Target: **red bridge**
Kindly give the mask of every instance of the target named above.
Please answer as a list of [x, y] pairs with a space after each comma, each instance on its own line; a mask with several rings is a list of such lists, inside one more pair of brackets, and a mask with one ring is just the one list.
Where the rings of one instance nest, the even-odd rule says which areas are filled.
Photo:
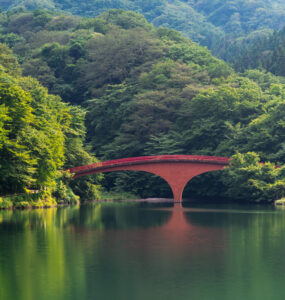
[[161, 155], [159, 156], [149, 156], [129, 158], [113, 160], [72, 168], [68, 170], [74, 174], [74, 178], [92, 174], [110, 172], [127, 170], [142, 171], [154, 174], [161, 177], [168, 183], [172, 190], [175, 203], [176, 202], [182, 202], [182, 194], [186, 185], [193, 177], [210, 171], [221, 170], [229, 165], [229, 158], [222, 157], [204, 156], [182, 155]]

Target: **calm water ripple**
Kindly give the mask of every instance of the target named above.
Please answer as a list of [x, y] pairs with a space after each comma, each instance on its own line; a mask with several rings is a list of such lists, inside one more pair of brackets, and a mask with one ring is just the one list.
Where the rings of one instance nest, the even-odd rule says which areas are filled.
[[147, 205], [140, 203], [123, 203], [118, 204], [104, 203], [42, 210], [12, 211], [0, 211], [0, 300], [75, 300], [79, 299], [126, 300], [158, 299], [225, 300], [285, 300], [284, 278], [285, 260], [284, 256], [285, 244], [285, 211], [271, 207], [221, 206], [199, 206], [187, 205], [183, 207], [166, 204]]

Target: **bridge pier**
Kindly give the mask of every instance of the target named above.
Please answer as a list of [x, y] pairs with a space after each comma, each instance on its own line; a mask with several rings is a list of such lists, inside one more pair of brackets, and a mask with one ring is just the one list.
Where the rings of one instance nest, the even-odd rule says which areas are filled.
[[172, 181], [166, 180], [172, 191], [173, 195], [174, 203], [182, 203], [182, 198], [184, 189], [188, 181], [189, 181], [193, 178], [191, 177], [192, 178], [187, 178], [186, 182], [183, 183], [179, 182], [175, 182], [173, 179]]
[[171, 187], [173, 195], [174, 203], [182, 203], [182, 197], [184, 188], [181, 188], [179, 189]]

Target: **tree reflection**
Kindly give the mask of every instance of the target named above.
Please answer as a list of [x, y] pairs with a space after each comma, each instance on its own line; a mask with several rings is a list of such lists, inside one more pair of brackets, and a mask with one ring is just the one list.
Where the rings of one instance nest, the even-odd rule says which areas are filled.
[[281, 299], [276, 293], [281, 290], [281, 281], [283, 270], [281, 260], [285, 246], [285, 212], [268, 209], [224, 209], [172, 206], [143, 206], [139, 204], [96, 204], [44, 210], [12, 211], [0, 211], [0, 299], [26, 300], [99, 299], [150, 299], [161, 281], [164, 287], [173, 284], [181, 287], [176, 293], [177, 299], [186, 299], [188, 295], [198, 295], [202, 298], [209, 299], [209, 292], [222, 287], [224, 296], [219, 295], [219, 299], [230, 299], [232, 292], [240, 298], [244, 296], [242, 289], [245, 280], [251, 287], [247, 299], [257, 299], [256, 294], [262, 299], [262, 287], [277, 287], [271, 291], [276, 299]]

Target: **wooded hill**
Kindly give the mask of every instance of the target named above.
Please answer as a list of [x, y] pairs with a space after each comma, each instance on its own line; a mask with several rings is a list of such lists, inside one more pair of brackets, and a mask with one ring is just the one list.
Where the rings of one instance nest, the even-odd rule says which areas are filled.
[[5, 10], [18, 11], [22, 9], [27, 9], [31, 10], [44, 8], [56, 11], [65, 11], [74, 15], [94, 17], [111, 8], [135, 11], [143, 14], [149, 22], [151, 22], [157, 27], [162, 26], [175, 29], [182, 32], [186, 36], [199, 43], [210, 48], [214, 54], [227, 60], [231, 61], [231, 53], [228, 48], [233, 46], [232, 43], [238, 38], [254, 41], [261, 36], [267, 36], [274, 30], [281, 30], [285, 24], [285, 2], [281, 0], [214, 0], [116, 0], [80, 0], [82, 1], [71, 0], [0, 0], [0, 7]]
[[[224, 62], [212, 56], [208, 50], [182, 36], [179, 32], [165, 28], [156, 29], [141, 15], [120, 10], [112, 10], [94, 18], [82, 18], [74, 16], [54, 15], [46, 11], [33, 11], [1, 15], [1, 41], [6, 43], [12, 48], [19, 59], [24, 75], [35, 77], [54, 94], [60, 95], [65, 101], [83, 106], [87, 113], [87, 141], [91, 150], [102, 160], [143, 155], [166, 154], [194, 154], [224, 156], [232, 156], [237, 152], [255, 151], [257, 154], [239, 155], [235, 157], [237, 173], [223, 176], [211, 174], [202, 176], [193, 182], [191, 193], [200, 196], [224, 196], [255, 201], [271, 201], [283, 195], [285, 191], [284, 168], [276, 169], [273, 164], [258, 165], [258, 155], [265, 161], [270, 160], [279, 164], [284, 164], [285, 158], [285, 120], [285, 86], [280, 79], [271, 74], [255, 70], [247, 71], [243, 74], [237, 74]], [[125, 173], [118, 176], [110, 175], [105, 182], [105, 186], [119, 189], [126, 187], [141, 196], [170, 195], [166, 186], [155, 178], [148, 187], [145, 176]], [[239, 186], [239, 193], [234, 189]]]
[[231, 49], [229, 49], [232, 53], [232, 62], [236, 70], [243, 71], [249, 68], [254, 68], [263, 69], [273, 73], [274, 74], [280, 76], [285, 76], [285, 27], [281, 30], [275, 32], [267, 36], [263, 36], [254, 42], [250, 41], [245, 45], [245, 41], [239, 41], [237, 40]]

